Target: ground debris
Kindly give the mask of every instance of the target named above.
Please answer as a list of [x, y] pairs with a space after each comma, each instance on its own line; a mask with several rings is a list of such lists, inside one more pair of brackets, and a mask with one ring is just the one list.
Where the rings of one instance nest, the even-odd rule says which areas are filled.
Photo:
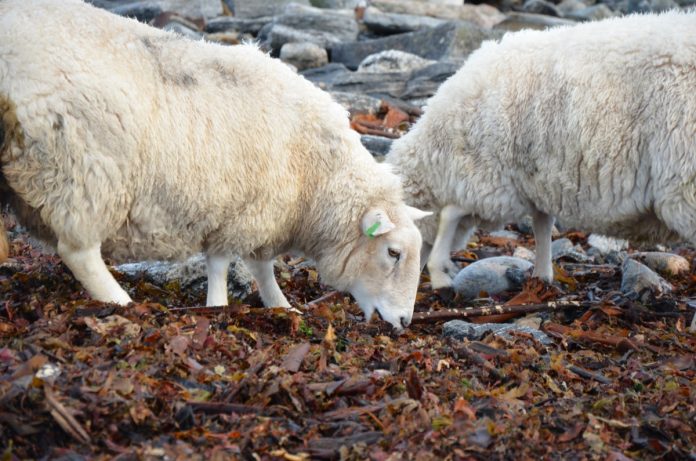
[[[530, 279], [521, 291], [500, 293], [484, 300], [445, 299], [430, 289], [426, 273], [419, 290], [414, 323], [403, 335], [393, 335], [389, 326], [379, 321], [364, 324], [361, 313], [350, 297], [322, 286], [313, 268], [288, 259], [279, 283], [303, 314], [281, 309], [264, 309], [251, 300], [217, 308], [200, 308], [206, 294], [164, 286], [152, 287], [135, 278], [120, 280], [137, 303], [125, 308], [91, 301], [56, 257], [40, 253], [19, 233], [11, 243], [13, 261], [0, 269], [0, 442], [4, 459], [257, 459], [261, 460], [354, 459], [564, 459], [580, 457], [598, 459], [687, 459], [694, 456], [696, 400], [696, 337], [689, 331], [696, 290], [693, 250], [679, 250], [692, 265], [692, 272], [670, 276], [673, 292], [648, 302], [622, 295], [620, 265], [560, 262], [554, 287]], [[441, 322], [458, 316], [469, 321], [499, 322], [524, 315], [534, 316], [524, 325], [536, 325], [552, 339], [544, 344], [522, 330], [503, 336], [487, 333], [473, 340], [444, 337]], [[511, 254], [515, 247], [484, 238], [455, 261], [463, 266], [483, 257]], [[588, 247], [584, 234], [569, 234], [574, 242]], [[522, 236], [515, 245], [530, 245], [529, 238]]]

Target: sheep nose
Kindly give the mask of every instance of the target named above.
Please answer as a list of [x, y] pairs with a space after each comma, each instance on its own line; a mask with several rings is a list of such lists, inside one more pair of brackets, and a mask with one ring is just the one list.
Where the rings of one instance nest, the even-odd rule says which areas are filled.
[[410, 325], [411, 321], [410, 319], [404, 316], [401, 316], [400, 319], [400, 324], [405, 328], [406, 328]]

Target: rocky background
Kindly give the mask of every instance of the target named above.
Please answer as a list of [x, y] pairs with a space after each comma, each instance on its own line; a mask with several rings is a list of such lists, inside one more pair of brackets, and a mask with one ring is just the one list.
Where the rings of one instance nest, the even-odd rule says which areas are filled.
[[[696, 459], [696, 335], [688, 330], [696, 309], [696, 250], [687, 246], [635, 248], [627, 242], [558, 227], [554, 230], [555, 281], [551, 286], [530, 278], [535, 245], [529, 220], [511, 224], [501, 231], [476, 234], [467, 248], [451, 256], [462, 269], [455, 278], [454, 293], [432, 291], [426, 271], [420, 281], [413, 326], [397, 338], [383, 322], [365, 323], [353, 300], [324, 286], [310, 261], [288, 256], [278, 259], [275, 273], [287, 298], [304, 313], [261, 308], [251, 278], [241, 263], [233, 263], [229, 276], [230, 307], [205, 309], [205, 260], [198, 255], [185, 263], [139, 263], [116, 266], [113, 273], [136, 302], [125, 308], [91, 301], [59, 259], [25, 234], [10, 215], [2, 217], [10, 230], [11, 259], [0, 265], [0, 459], [13, 461], [21, 459], [216, 460], [334, 460], [605, 459]], [[481, 42], [521, 28], [542, 28], [630, 13], [689, 7], [696, 0], [546, 1], [503, 0], [489, 4], [467, 4], [454, 0], [321, 0], [290, 2], [283, 0], [175, 0], [121, 1], [93, 0], [98, 6], [190, 37], [234, 45], [252, 39], [330, 93], [350, 111], [352, 124], [374, 156], [381, 157], [418, 117], [425, 102]]]

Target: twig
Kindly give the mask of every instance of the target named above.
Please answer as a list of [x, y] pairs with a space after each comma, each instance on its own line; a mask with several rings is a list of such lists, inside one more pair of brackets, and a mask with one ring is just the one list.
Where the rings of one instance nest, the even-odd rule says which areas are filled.
[[517, 305], [500, 305], [476, 307], [472, 307], [461, 309], [443, 309], [438, 311], [420, 312], [414, 313], [412, 320], [413, 324], [433, 323], [450, 320], [484, 316], [517, 313], [528, 313], [552, 310], [558, 310], [570, 308], [577, 308], [590, 307], [591, 303], [587, 302], [569, 301], [561, 302], [550, 302], [539, 304]]
[[455, 354], [463, 356], [473, 362], [482, 367], [492, 377], [497, 380], [501, 381], [505, 379], [504, 377], [491, 362], [480, 356], [480, 355], [464, 346], [461, 346], [454, 349]]
[[603, 384], [611, 384], [612, 382], [610, 379], [599, 373], [592, 372], [576, 366], [572, 365], [568, 365], [567, 368], [570, 371], [584, 378], [593, 379]]
[[186, 402], [186, 404], [190, 406], [193, 411], [199, 411], [208, 414], [221, 414], [226, 413], [249, 414], [263, 414], [267, 413], [268, 408], [243, 404], [226, 403], [216, 402]]
[[614, 347], [623, 351], [630, 349], [638, 350], [640, 342], [639, 344], [627, 338], [618, 336], [606, 335], [590, 331], [586, 331], [565, 326], [553, 323], [548, 323], [544, 325], [544, 331], [572, 337], [572, 338], [596, 343]]
[[55, 397], [52, 391], [48, 385], [44, 385], [44, 394], [48, 405], [50, 409], [50, 413], [63, 430], [82, 444], [87, 444], [91, 443], [90, 436], [66, 408]]
[[325, 302], [341, 294], [340, 293], [339, 291], [331, 291], [314, 300], [310, 301], [306, 303], [306, 306], [312, 306]]

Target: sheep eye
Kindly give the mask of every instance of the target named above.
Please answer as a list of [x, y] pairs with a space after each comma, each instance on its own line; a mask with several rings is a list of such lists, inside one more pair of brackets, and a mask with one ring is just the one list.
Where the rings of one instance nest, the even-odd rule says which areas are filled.
[[402, 253], [398, 250], [391, 248], [389, 248], [388, 251], [389, 256], [393, 258], [397, 261], [399, 261], [401, 254]]

